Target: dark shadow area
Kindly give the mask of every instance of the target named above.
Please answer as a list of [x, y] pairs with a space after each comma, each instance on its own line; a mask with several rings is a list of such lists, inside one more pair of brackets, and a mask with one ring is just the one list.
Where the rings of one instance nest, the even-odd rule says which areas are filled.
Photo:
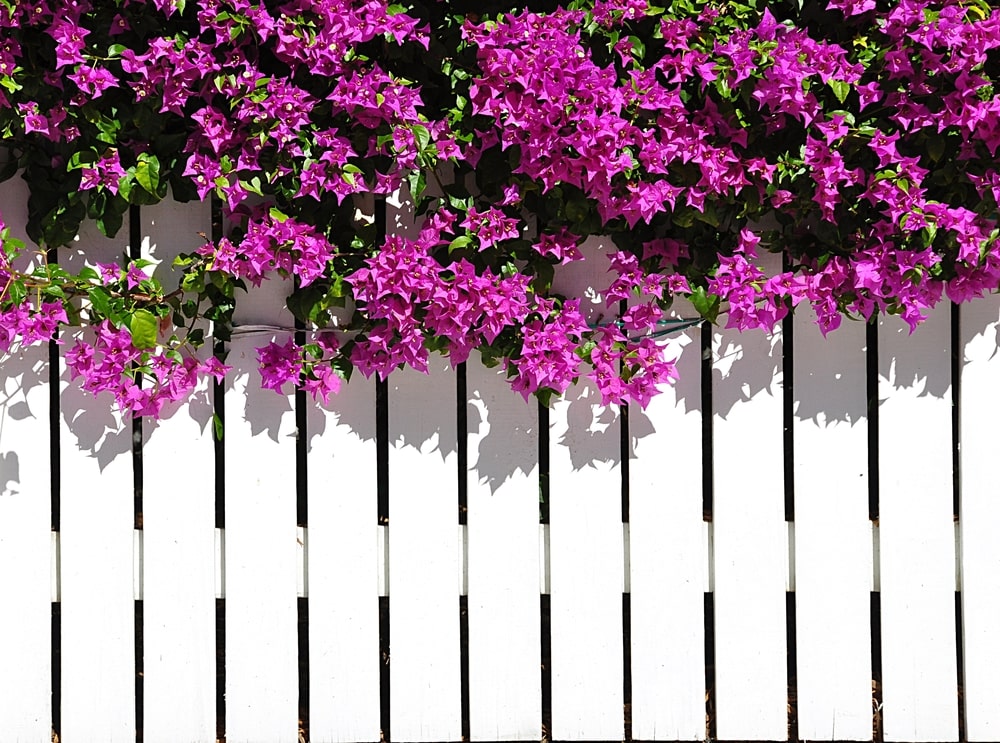
[[[388, 390], [389, 446], [398, 450], [413, 448], [427, 456], [436, 456], [443, 460], [458, 452], [456, 408], [456, 372], [443, 357], [432, 355], [429, 361], [429, 375], [410, 369], [394, 372], [387, 378]], [[419, 410], [415, 409], [415, 401], [419, 401]], [[412, 416], [411, 411], [420, 413]], [[427, 446], [433, 441], [433, 446]]]
[[380, 679], [380, 715], [381, 743], [388, 743], [391, 739], [390, 720], [391, 722], [390, 695], [390, 615], [389, 598], [385, 596], [379, 596], [379, 657]]
[[16, 451], [5, 451], [0, 454], [0, 496], [7, 496], [18, 495], [19, 491], [15, 486], [20, 484], [20, 461]]
[[786, 592], [786, 673], [788, 693], [788, 741], [798, 741], [797, 671], [796, 620], [796, 604], [794, 592]]
[[225, 598], [216, 598], [216, 613], [216, 736], [218, 741], [224, 742], [226, 735], [226, 707], [225, 703], [226, 681], [226, 637]]
[[467, 375], [467, 393], [464, 407], [466, 422], [471, 435], [468, 442], [469, 476], [488, 486], [493, 494], [499, 487], [516, 474], [527, 476], [539, 465], [539, 415], [538, 406], [534, 399], [526, 401], [518, 394], [511, 391], [504, 381], [484, 379], [482, 370]]
[[135, 641], [135, 708], [136, 732], [136, 743], [142, 743], [144, 730], [144, 672], [143, 668], [144, 648], [143, 630], [144, 626], [144, 604], [142, 600], [134, 601], [135, 610], [134, 621]]
[[620, 416], [616, 406], [602, 406], [600, 395], [591, 383], [582, 381], [567, 390], [562, 399], [569, 404], [566, 413], [567, 431], [552, 444], [568, 447], [573, 470], [595, 468], [598, 463], [620, 464], [621, 455], [620, 442]]
[[53, 741], [61, 738], [61, 603], [54, 601], [51, 605], [51, 662], [50, 671], [52, 695], [52, 721]]
[[[277, 443], [283, 437], [294, 436], [294, 430], [285, 420], [285, 415], [294, 414], [294, 396], [291, 392], [291, 385], [286, 385], [286, 394], [279, 394], [272, 390], [262, 388], [255, 347], [265, 345], [270, 339], [282, 344], [287, 338], [268, 334], [262, 334], [251, 338], [241, 338], [232, 342], [227, 360], [232, 369], [226, 379], [225, 392], [227, 399], [227, 418], [231, 427], [238, 419], [249, 423], [252, 437], [264, 435]], [[237, 399], [237, 389], [243, 398], [242, 403], [233, 404]]]
[[881, 598], [879, 592], [873, 591], [870, 595], [871, 635], [872, 700], [873, 712], [873, 743], [883, 743], [883, 727], [882, 713], [883, 709], [882, 684], [881, 617]]
[[309, 633], [309, 609], [308, 598], [299, 597], [297, 601], [298, 657], [298, 685], [299, 736], [302, 741], [309, 741], [310, 706]]
[[48, 382], [47, 347], [43, 345], [26, 349], [3, 362], [4, 375], [0, 383], [0, 497], [21, 495], [22, 459], [30, 464], [33, 460], [31, 456], [23, 457], [25, 443], [19, 432], [19, 421], [33, 421], [30, 425], [37, 426], [39, 430], [50, 427], [49, 397], [40, 389], [32, 395], [32, 391]]
[[132, 434], [131, 419], [126, 420], [113, 411], [113, 401], [109, 394], [103, 393], [95, 398], [80, 387], [77, 382], [70, 380], [68, 369], [62, 373], [61, 381], [66, 383], [60, 394], [60, 411], [70, 435], [61, 439], [62, 448], [74, 447], [97, 460], [101, 472], [119, 456], [127, 455], [131, 458], [132, 448]]
[[[891, 380], [894, 389], [916, 389], [919, 395], [950, 399], [951, 377], [951, 304], [943, 302], [929, 312], [928, 319], [911, 333], [908, 325], [898, 318], [880, 318], [879, 323], [879, 375], [881, 379]], [[899, 345], [902, 339], [908, 352], [898, 356], [890, 350], [892, 346]], [[983, 332], [985, 325], [976, 331], [970, 326], [965, 331]]]
[[551, 637], [551, 594], [540, 594], [540, 620], [541, 624], [540, 633], [541, 711], [541, 743], [549, 743], [553, 742], [552, 731], [552, 715], [551, 704], [552, 696]]
[[377, 423], [375, 381], [366, 379], [356, 372], [350, 383], [344, 383], [339, 393], [330, 396], [329, 403], [325, 405], [321, 400], [316, 401], [306, 394], [304, 401], [306, 409], [308, 451], [312, 450], [312, 442], [326, 433], [331, 421], [330, 416], [312, 413], [315, 411], [328, 411], [334, 415], [334, 425], [343, 426], [364, 441], [376, 441]]
[[760, 331], [751, 331], [740, 333], [715, 329], [713, 335], [713, 413], [724, 420], [737, 403], [749, 400], [760, 394], [781, 395], [781, 383], [773, 381], [782, 371], [783, 342], [780, 336], [767, 335]]

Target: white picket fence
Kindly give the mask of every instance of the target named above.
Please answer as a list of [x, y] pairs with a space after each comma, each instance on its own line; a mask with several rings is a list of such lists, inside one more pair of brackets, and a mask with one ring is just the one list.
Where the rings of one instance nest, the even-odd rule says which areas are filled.
[[[142, 421], [140, 455], [133, 454], [133, 428], [49, 369], [47, 347], [3, 361], [0, 421], [0, 742], [61, 740], [65, 743], [228, 741], [452, 741], [789, 740], [983, 741], [1000, 739], [1000, 515], [991, 430], [1000, 416], [1000, 302], [995, 296], [962, 308], [957, 326], [944, 305], [910, 338], [904, 324], [888, 320], [877, 328], [877, 356], [861, 324], [848, 323], [824, 341], [804, 311], [781, 337], [713, 330], [703, 363], [701, 328], [690, 328], [663, 341], [681, 348], [681, 381], [643, 411], [603, 408], [594, 389], [581, 384], [546, 413], [509, 391], [500, 373], [471, 360], [461, 374], [439, 362], [430, 373], [396, 372], [387, 381], [388, 422], [378, 420], [375, 383], [355, 377], [328, 409], [260, 389], [253, 348], [271, 338], [284, 340], [281, 286], [265, 287], [240, 306], [224, 397], [225, 437], [218, 451], [212, 437], [213, 389], [158, 423]], [[207, 206], [166, 204], [141, 210], [142, 251], [160, 259], [196, 247], [211, 223]], [[127, 229], [117, 242], [81, 235], [88, 260], [115, 260], [127, 244]], [[23, 206], [23, 186], [16, 180], [2, 185], [0, 208], [9, 223]], [[593, 260], [566, 281], [604, 284], [603, 265]], [[390, 229], [405, 229], [402, 206], [390, 207]]]

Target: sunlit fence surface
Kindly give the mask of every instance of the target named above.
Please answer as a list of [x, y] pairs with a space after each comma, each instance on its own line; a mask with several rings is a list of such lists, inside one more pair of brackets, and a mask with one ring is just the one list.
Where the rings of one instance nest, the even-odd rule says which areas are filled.
[[[295, 332], [276, 280], [241, 300], [227, 360], [234, 372], [158, 422], [117, 418], [107, 399], [85, 396], [58, 365], [66, 344], [34, 348], [2, 362], [0, 409], [0, 741], [216, 741], [270, 743], [282, 741], [787, 740], [983, 741], [1000, 739], [1000, 551], [994, 422], [1000, 419], [1000, 302], [995, 296], [955, 309], [942, 304], [914, 334], [893, 318], [873, 327], [847, 322], [824, 341], [804, 307], [771, 337], [695, 325], [662, 337], [679, 359], [680, 380], [643, 410], [603, 407], [594, 388], [581, 383], [546, 410], [510, 391], [501, 369], [486, 369], [475, 357], [456, 370], [438, 362], [428, 375], [403, 370], [379, 384], [356, 375], [325, 408], [300, 395], [261, 390], [255, 347]], [[117, 241], [81, 234], [77, 260], [114, 261], [140, 236], [142, 254], [161, 261], [197, 247], [212, 223], [207, 204], [145, 206]], [[604, 286], [603, 244], [593, 239], [590, 260], [563, 280]], [[16, 228], [20, 181], [3, 184], [4, 218]], [[389, 204], [387, 230], [402, 225], [406, 204]]]

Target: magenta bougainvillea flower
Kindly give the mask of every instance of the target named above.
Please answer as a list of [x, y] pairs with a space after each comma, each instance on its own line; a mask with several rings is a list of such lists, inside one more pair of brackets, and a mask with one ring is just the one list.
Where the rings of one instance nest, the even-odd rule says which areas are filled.
[[[645, 403], [677, 374], [664, 342], [675, 298], [686, 298], [704, 320], [741, 330], [769, 330], [805, 301], [815, 310], [820, 333], [833, 332], [843, 321], [893, 313], [915, 328], [941, 300], [967, 301], [1000, 288], [1000, 67], [1000, 11], [983, 0], [806, 0], [800, 3], [705, 0], [661, 6], [646, 0], [585, 0], [474, 11], [446, 0], [157, 0], [153, 2], [0, 2], [0, 142], [31, 191], [27, 235], [45, 250], [29, 249], [0, 224], [0, 351], [52, 338], [61, 324], [85, 327], [62, 343], [67, 366], [86, 390], [110, 395], [121, 410], [149, 416], [191, 393], [200, 377], [224, 375], [225, 365], [198, 352], [210, 322], [217, 340], [226, 341], [243, 290], [281, 281], [305, 338], [277, 337], [257, 352], [264, 387], [287, 391], [296, 384], [327, 404], [352, 371], [385, 377], [404, 364], [425, 371], [432, 353], [502, 365], [515, 391], [547, 399], [582, 378], [592, 380], [605, 404]], [[31, 258], [73, 243], [85, 218], [109, 236], [120, 230], [130, 209], [167, 198], [212, 200], [227, 229], [172, 265], [84, 260], [82, 269]], [[385, 200], [410, 202], [416, 223], [381, 217]], [[589, 275], [587, 288], [565, 277]]]

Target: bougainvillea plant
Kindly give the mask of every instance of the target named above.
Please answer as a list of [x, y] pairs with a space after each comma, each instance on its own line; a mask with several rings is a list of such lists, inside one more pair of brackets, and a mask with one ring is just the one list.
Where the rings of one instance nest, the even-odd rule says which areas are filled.
[[[850, 318], [897, 314], [913, 327], [943, 297], [962, 302], [999, 287], [1000, 116], [1000, 13], [984, 1], [764, 0], [576, 0], [507, 6], [493, 2], [348, 0], [0, 0], [0, 138], [8, 154], [3, 177], [22, 177], [30, 187], [27, 232], [48, 259], [25, 267], [26, 248], [4, 231], [0, 273], [0, 352], [48, 340], [61, 323], [93, 328], [63, 351], [67, 366], [89, 391], [110, 391], [123, 411], [155, 416], [166, 401], [185, 398], [201, 375], [225, 375], [225, 363], [192, 352], [210, 338], [227, 341], [242, 290], [265, 281], [285, 281], [290, 311], [313, 333], [309, 343], [272, 343], [258, 350], [263, 384], [278, 390], [297, 383], [325, 401], [353, 371], [384, 376], [404, 364], [424, 370], [433, 351], [460, 363], [474, 353], [505, 368], [514, 390], [546, 398], [589, 376], [609, 403], [645, 402], [676, 372], [655, 338], [675, 297], [685, 297], [705, 319], [737, 328], [771, 328], [801, 301], [813, 306], [824, 334]], [[58, 257], [89, 218], [108, 236], [119, 231], [130, 206], [167, 199], [217, 199], [232, 229], [150, 275], [142, 260], [71, 268]], [[617, 322], [589, 323], [579, 300], [554, 290], [565, 266], [584, 259], [579, 246], [593, 234], [613, 242], [603, 295]], [[407, 188], [423, 218], [418, 233], [385, 235], [357, 209]], [[349, 316], [326, 332], [335, 311]]]

